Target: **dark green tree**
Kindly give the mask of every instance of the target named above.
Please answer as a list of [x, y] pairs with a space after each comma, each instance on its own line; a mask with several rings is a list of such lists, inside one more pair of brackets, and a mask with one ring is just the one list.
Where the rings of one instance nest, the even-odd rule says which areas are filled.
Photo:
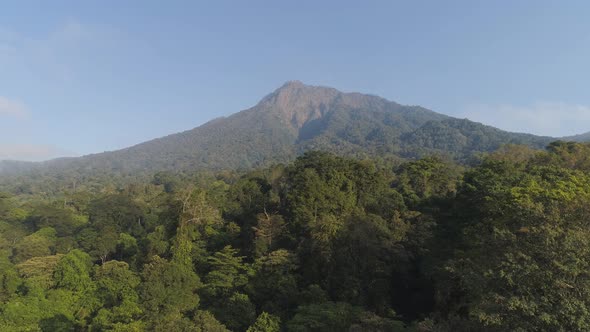
[[258, 317], [253, 325], [248, 328], [247, 332], [280, 332], [281, 330], [280, 322], [280, 318], [267, 313], [268, 312], [262, 312]]

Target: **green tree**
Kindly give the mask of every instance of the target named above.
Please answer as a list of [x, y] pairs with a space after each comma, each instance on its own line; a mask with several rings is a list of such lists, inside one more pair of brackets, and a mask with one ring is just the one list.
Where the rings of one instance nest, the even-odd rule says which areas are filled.
[[35, 257], [16, 265], [17, 270], [20, 276], [25, 279], [32, 282], [35, 286], [47, 289], [51, 288], [55, 286], [54, 272], [59, 261], [63, 257], [63, 253], [58, 255]]
[[49, 204], [43, 204], [35, 207], [26, 220], [27, 223], [32, 225], [33, 229], [38, 230], [46, 227], [50, 227], [56, 230], [56, 235], [60, 237], [70, 236], [76, 232], [79, 227], [85, 225], [87, 222], [87, 218], [83, 216], [75, 214], [72, 210], [61, 207], [57, 207]]
[[345, 331], [356, 322], [358, 321], [362, 313], [361, 308], [354, 307], [347, 303], [331, 302], [327, 302], [319, 304], [312, 304], [304, 306], [300, 306], [297, 310], [294, 316], [287, 324], [287, 331], [294, 332], [336, 332]]
[[199, 278], [193, 271], [174, 263], [169, 262], [162, 258], [154, 256], [151, 262], [145, 265], [142, 274], [142, 283], [139, 288], [140, 299], [146, 313], [154, 319], [158, 319], [158, 315], [164, 315], [170, 313], [180, 313], [189, 311], [197, 308], [199, 301], [199, 297], [196, 292], [202, 286]]
[[41, 229], [34, 233], [25, 237], [15, 245], [14, 250], [13, 260], [18, 263], [38, 256], [47, 256], [53, 254], [54, 252], [57, 240], [56, 232], [53, 228], [47, 227]]
[[143, 206], [138, 202], [133, 200], [129, 195], [121, 194], [108, 195], [99, 199], [92, 201], [89, 206], [90, 223], [95, 230], [100, 234], [104, 233], [104, 230], [111, 229], [115, 234], [126, 233], [135, 236], [140, 237], [145, 235], [145, 222], [146, 218]]
[[280, 318], [267, 313], [268, 312], [262, 312], [258, 317], [253, 325], [248, 328], [247, 332], [281, 332], [280, 325]]
[[223, 306], [214, 307], [213, 311], [216, 317], [226, 326], [233, 331], [243, 331], [255, 321], [256, 317], [256, 312], [255, 307], [251, 302], [248, 295], [236, 292], [229, 297], [225, 302]]
[[181, 191], [177, 199], [179, 204], [178, 219], [178, 225], [176, 229], [176, 233], [171, 250], [173, 261], [179, 264], [193, 267], [193, 259], [201, 259], [203, 248], [205, 245], [205, 240], [218, 235], [222, 224], [222, 220], [218, 210], [209, 204], [206, 193], [201, 190], [197, 190], [191, 187], [186, 190]]
[[116, 255], [120, 260], [124, 260], [128, 263], [134, 265], [137, 260], [137, 256], [139, 253], [140, 248], [137, 242], [137, 239], [130, 235], [125, 233], [121, 233], [116, 247]]
[[84, 325], [91, 314], [99, 304], [97, 299], [94, 296], [96, 286], [94, 282], [91, 278], [92, 263], [89, 255], [82, 251], [78, 250], [74, 250], [60, 258], [53, 272], [53, 276], [55, 288], [48, 291], [48, 297], [52, 303], [60, 303], [64, 308], [59, 311], [69, 317], [79, 325]]
[[402, 194], [409, 205], [415, 206], [423, 200], [435, 197], [444, 197], [454, 194], [456, 190], [457, 181], [460, 174], [458, 167], [450, 163], [435, 157], [431, 157], [409, 162], [401, 165], [395, 172], [399, 174], [394, 184]]
[[152, 183], [156, 185], [162, 185], [166, 193], [172, 193], [179, 189], [180, 183], [178, 177], [173, 174], [169, 172], [157, 172], [153, 177]]
[[264, 213], [258, 215], [257, 220], [258, 220], [257, 224], [253, 229], [255, 233], [254, 237], [255, 253], [256, 256], [261, 256], [277, 248], [278, 245], [285, 230], [285, 223], [281, 215], [270, 214], [265, 211]]
[[327, 283], [329, 286], [328, 290], [335, 300], [366, 306], [373, 309], [384, 311], [389, 306], [392, 295], [391, 287], [393, 276], [393, 270], [397, 258], [405, 253], [400, 243], [396, 242], [394, 225], [388, 223], [377, 215], [360, 215], [349, 218], [345, 227], [336, 240], [333, 258], [329, 264], [330, 270]]
[[298, 283], [296, 271], [299, 266], [296, 255], [284, 249], [279, 249], [268, 254], [256, 260], [255, 267], [255, 273], [249, 286], [250, 291], [256, 304], [263, 310], [284, 315], [286, 315], [296, 304], [298, 289]]
[[226, 245], [221, 251], [217, 252], [208, 258], [208, 262], [210, 267], [210, 271], [205, 277], [205, 285], [203, 292], [209, 300], [214, 302], [226, 299], [236, 290], [243, 288], [247, 283], [252, 270], [250, 266], [243, 262], [244, 256], [238, 256], [238, 250]]
[[468, 310], [470, 318], [485, 327], [518, 330], [584, 331], [590, 329], [590, 301], [590, 280], [586, 272], [590, 267], [590, 208], [590, 178], [583, 172], [555, 167], [535, 166], [525, 171], [505, 173], [514, 166], [506, 163], [489, 162], [468, 174], [461, 198], [461, 210], [457, 212], [465, 221], [461, 241], [464, 245], [458, 255], [447, 264], [446, 269], [459, 282], [454, 293], [467, 294], [458, 305], [459, 310]]
[[96, 282], [96, 292], [95, 296], [100, 300], [101, 308], [93, 320], [92, 329], [99, 330], [114, 329], [116, 325], [119, 330], [133, 323], [139, 316], [142, 312], [139, 303], [139, 297], [136, 290], [140, 283], [140, 278], [133, 272], [129, 270], [129, 266], [126, 262], [110, 261], [103, 265], [95, 267], [94, 274]]
[[89, 255], [79, 250], [74, 250], [60, 258], [53, 273], [53, 277], [55, 281], [55, 286], [76, 292], [84, 292], [94, 287], [90, 275], [92, 264]]
[[9, 260], [7, 257], [0, 256], [0, 305], [7, 301], [15, 295], [18, 287], [21, 283], [21, 279], [15, 267]]
[[193, 319], [197, 329], [197, 331], [202, 332], [228, 332], [230, 331], [209, 312], [207, 311], [198, 310], [195, 315]]
[[302, 157], [297, 159], [289, 173], [289, 202], [294, 225], [308, 229], [312, 237], [324, 246], [333, 237], [342, 225], [342, 218], [353, 211], [356, 201], [355, 185], [352, 179], [353, 172], [348, 161], [324, 153], [307, 153]]

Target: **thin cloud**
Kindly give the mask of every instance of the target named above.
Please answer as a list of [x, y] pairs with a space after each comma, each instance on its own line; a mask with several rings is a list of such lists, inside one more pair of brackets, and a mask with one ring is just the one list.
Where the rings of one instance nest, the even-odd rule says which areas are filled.
[[0, 160], [38, 161], [43, 161], [61, 157], [75, 156], [76, 154], [73, 153], [64, 149], [49, 145], [21, 144], [0, 144]]
[[26, 106], [21, 102], [17, 100], [7, 98], [7, 97], [0, 96], [0, 115], [13, 116], [11, 117], [23, 118], [28, 116], [28, 111]]
[[[116, 41], [122, 43], [127, 41], [120, 32], [108, 26], [82, 23], [76, 20], [70, 19], [56, 26], [43, 35], [32, 36], [0, 26], [0, 61], [13, 67], [20, 67], [32, 72], [42, 79], [60, 82], [72, 82], [83, 78], [76, 69], [82, 63], [88, 63], [89, 59], [100, 60], [100, 52], [113, 49], [117, 45]], [[0, 68], [1, 73], [4, 68]]]
[[529, 133], [557, 137], [573, 135], [583, 133], [590, 131], [590, 106], [571, 104], [560, 102], [538, 102], [527, 106], [505, 105], [476, 105], [469, 107], [459, 115], [468, 119], [497, 127], [504, 130]]

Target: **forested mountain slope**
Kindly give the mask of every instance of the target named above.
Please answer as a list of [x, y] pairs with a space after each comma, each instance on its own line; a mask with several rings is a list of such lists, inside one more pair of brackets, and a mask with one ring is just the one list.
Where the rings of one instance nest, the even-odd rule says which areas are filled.
[[562, 140], [568, 141], [581, 142], [586, 142], [590, 141], [590, 132], [580, 134], [566, 137], [561, 138], [563, 139]]
[[523, 144], [540, 149], [550, 142], [552, 138], [507, 132], [467, 120], [442, 115], [418, 106], [404, 106], [376, 96], [353, 93], [343, 93], [335, 89], [325, 87], [309, 86], [297, 81], [287, 83], [261, 100], [256, 106], [224, 118], [215, 119], [197, 128], [150, 141], [122, 150], [91, 155], [78, 158], [65, 158], [38, 164], [26, 164], [2, 163], [0, 167], [6, 173], [12, 173], [16, 170], [35, 170], [50, 175], [114, 173], [121, 175], [164, 170], [180, 171], [193, 170], [245, 169], [293, 160], [298, 155], [307, 150], [323, 150], [346, 156], [366, 157], [379, 156], [393, 156], [403, 158], [415, 158], [434, 153], [445, 154], [457, 159], [464, 159], [476, 153], [492, 151], [507, 143]]

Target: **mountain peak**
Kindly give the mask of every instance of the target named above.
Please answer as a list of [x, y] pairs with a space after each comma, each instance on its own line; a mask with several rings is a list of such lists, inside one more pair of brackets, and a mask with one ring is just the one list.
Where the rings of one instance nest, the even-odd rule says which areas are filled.
[[279, 90], [296, 88], [300, 88], [305, 86], [306, 85], [302, 82], [298, 80], [292, 80], [285, 82], [279, 89]]
[[321, 86], [310, 85], [306, 84], [301, 81], [297, 80], [291, 80], [286, 82], [273, 92], [272, 94], [293, 92], [294, 91], [300, 91], [302, 90], [310, 94], [312, 91], [323, 91], [340, 92], [333, 88]]
[[307, 122], [323, 116], [327, 107], [342, 93], [337, 90], [332, 88], [306, 85], [300, 81], [295, 80], [286, 82], [282, 86], [266, 97], [258, 104], [256, 108], [276, 114], [285, 123], [289, 125], [294, 130], [298, 130]]
[[338, 93], [337, 89], [327, 87], [319, 86], [315, 86], [306, 84], [298, 80], [292, 80], [286, 82], [273, 92], [271, 95], [277, 95], [294, 97], [299, 98], [306, 97], [310, 97], [310, 95], [316, 95], [325, 93], [325, 92], [330, 90], [331, 94]]

